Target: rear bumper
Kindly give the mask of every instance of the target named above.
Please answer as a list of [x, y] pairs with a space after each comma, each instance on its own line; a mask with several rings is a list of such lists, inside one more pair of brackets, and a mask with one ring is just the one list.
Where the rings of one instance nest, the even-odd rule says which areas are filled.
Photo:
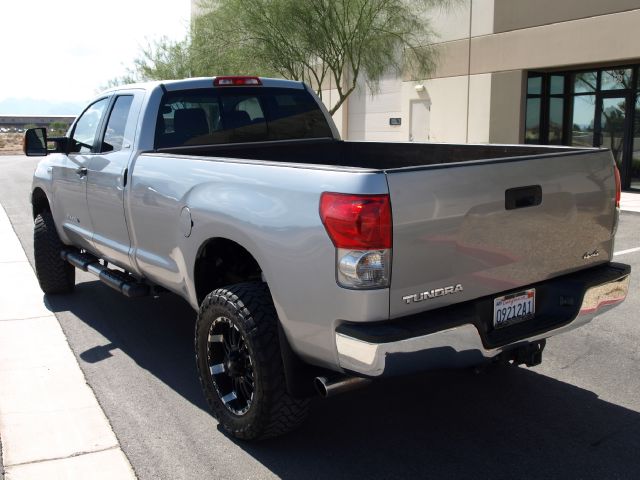
[[533, 287], [537, 289], [536, 318], [523, 323], [496, 330], [491, 326], [493, 296], [391, 321], [361, 324], [346, 323], [337, 328], [335, 336], [339, 363], [344, 370], [368, 377], [386, 376], [435, 369], [466, 367], [481, 364], [505, 352], [579, 327], [589, 322], [596, 316], [624, 301], [628, 292], [630, 269], [628, 265], [611, 263], [519, 289], [523, 290]]

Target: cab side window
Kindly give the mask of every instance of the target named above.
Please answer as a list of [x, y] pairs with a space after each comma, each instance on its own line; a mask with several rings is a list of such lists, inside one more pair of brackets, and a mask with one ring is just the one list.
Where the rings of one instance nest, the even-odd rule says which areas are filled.
[[113, 152], [121, 150], [124, 144], [125, 130], [131, 106], [133, 99], [133, 95], [126, 95], [117, 97], [108, 119], [107, 125], [101, 147], [101, 152]]
[[95, 147], [95, 141], [97, 132], [109, 102], [109, 98], [104, 98], [94, 103], [87, 108], [78, 120], [74, 128], [71, 145], [71, 153], [95, 153], [97, 149]]

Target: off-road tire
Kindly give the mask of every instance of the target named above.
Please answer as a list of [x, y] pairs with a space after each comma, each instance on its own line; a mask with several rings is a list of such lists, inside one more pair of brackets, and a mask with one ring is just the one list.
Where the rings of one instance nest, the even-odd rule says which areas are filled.
[[57, 294], [68, 293], [74, 290], [75, 283], [75, 268], [70, 264], [63, 260], [60, 255], [64, 246], [59, 237], [56, 230], [53, 218], [50, 212], [46, 211], [36, 215], [34, 226], [34, 251], [36, 275], [42, 290], [45, 294]]
[[[283, 363], [278, 340], [278, 319], [267, 284], [260, 282], [247, 282], [214, 290], [203, 301], [199, 311], [195, 332], [196, 359], [202, 387], [206, 398], [213, 414], [228, 433], [236, 438], [246, 440], [257, 440], [282, 435], [300, 426], [307, 417], [310, 400], [293, 397], [287, 393]], [[239, 415], [233, 413], [224, 403], [214, 383], [213, 375], [210, 371], [210, 354], [209, 345], [217, 345], [209, 341], [209, 335], [214, 321], [223, 317], [229, 320], [240, 332], [250, 355], [254, 388], [252, 402], [245, 414]]]

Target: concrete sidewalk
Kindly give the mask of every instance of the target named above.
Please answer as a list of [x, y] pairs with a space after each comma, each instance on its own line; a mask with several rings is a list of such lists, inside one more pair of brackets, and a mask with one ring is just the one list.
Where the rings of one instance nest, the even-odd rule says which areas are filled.
[[15, 234], [4, 210], [0, 205], [0, 435], [2, 447], [2, 461], [6, 480], [69, 479], [136, 479], [135, 475], [92, 391], [88, 386], [55, 316], [47, 309], [35, 275]]
[[640, 212], [640, 193], [622, 192], [621, 197], [621, 210], [625, 211]]

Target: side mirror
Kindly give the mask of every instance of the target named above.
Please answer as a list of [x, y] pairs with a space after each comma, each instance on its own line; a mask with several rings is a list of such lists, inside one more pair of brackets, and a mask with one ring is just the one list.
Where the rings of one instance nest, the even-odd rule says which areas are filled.
[[23, 143], [23, 151], [26, 156], [47, 156], [47, 137], [46, 128], [31, 128], [26, 131]]
[[[23, 152], [28, 156], [45, 156], [50, 153], [67, 153], [69, 142], [69, 138], [65, 137], [47, 137], [46, 128], [34, 128], [26, 130], [23, 142]], [[54, 148], [49, 148], [52, 144]]]

